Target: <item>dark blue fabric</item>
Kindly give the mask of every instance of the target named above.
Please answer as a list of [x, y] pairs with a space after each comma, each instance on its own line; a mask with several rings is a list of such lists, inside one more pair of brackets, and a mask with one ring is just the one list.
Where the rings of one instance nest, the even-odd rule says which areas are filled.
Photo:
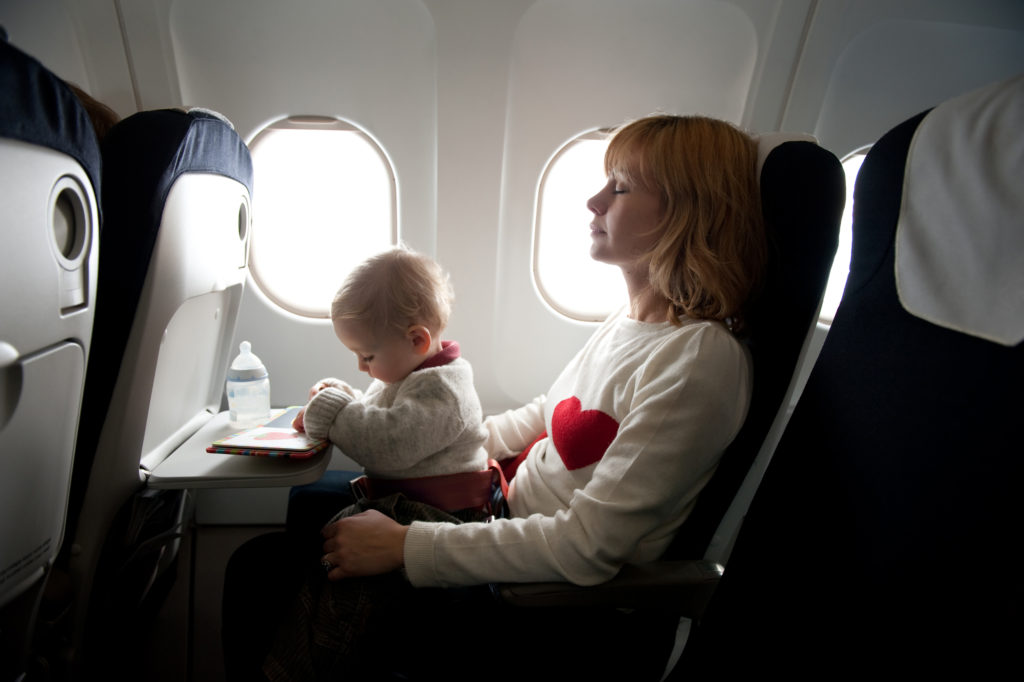
[[66, 84], [37, 61], [4, 41], [0, 42], [0, 136], [56, 150], [74, 158], [83, 168], [91, 181], [97, 198], [101, 193], [100, 151], [90, 119], [75, 95]]
[[744, 341], [751, 352], [754, 379], [750, 407], [744, 425], [723, 456], [713, 478], [699, 496], [693, 511], [679, 530], [665, 557], [690, 559], [702, 557], [755, 458], [784, 399], [809, 327], [814, 323], [838, 243], [839, 226], [845, 201], [845, 179], [839, 160], [827, 150], [809, 141], [790, 141], [773, 148], [763, 165], [760, 182], [763, 213], [769, 242], [769, 257], [764, 284], [745, 312], [748, 334]]
[[306, 545], [319, 549], [322, 542], [320, 531], [327, 522], [340, 511], [354, 503], [355, 499], [349, 483], [363, 473], [356, 471], [328, 470], [320, 479], [312, 483], [291, 488], [287, 507], [286, 528], [288, 533], [304, 539]]
[[899, 303], [894, 276], [894, 238], [900, 209], [907, 152], [924, 113], [893, 129], [872, 148], [860, 171], [855, 191], [852, 269], [835, 320], [805, 390], [749, 510], [722, 581], [678, 668], [680, 679], [699, 679], [707, 672], [726, 678], [780, 674], [797, 679], [911, 673], [915, 677], [998, 677], [1019, 666], [1019, 648], [1024, 635], [1024, 546], [1021, 542], [1020, 484], [1024, 476], [1024, 459], [1020, 455], [1024, 346], [1009, 348], [936, 326], [907, 313]]

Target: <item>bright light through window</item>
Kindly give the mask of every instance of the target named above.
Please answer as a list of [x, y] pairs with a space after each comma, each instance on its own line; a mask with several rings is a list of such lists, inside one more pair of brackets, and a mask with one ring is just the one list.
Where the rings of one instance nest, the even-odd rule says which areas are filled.
[[840, 229], [839, 241], [825, 293], [819, 318], [823, 324], [831, 324], [842, 297], [849, 270], [851, 256], [852, 240], [853, 192], [858, 173], [868, 150], [862, 149], [847, 156], [842, 163], [846, 179], [846, 201]]
[[397, 243], [395, 180], [384, 154], [367, 135], [350, 125], [332, 118], [298, 117], [279, 122], [259, 133], [250, 145], [255, 177], [251, 266], [255, 281], [267, 296], [290, 312], [313, 317], [328, 317], [331, 299], [347, 274], [362, 260]]
[[595, 132], [576, 138], [563, 147], [553, 158], [542, 176], [539, 192], [534, 244], [534, 270], [535, 282], [544, 300], [557, 311], [574, 319], [590, 321], [602, 320], [627, 301], [627, 293], [619, 268], [591, 260], [589, 253], [591, 241], [589, 227], [592, 216], [586, 206], [587, 199], [601, 189], [606, 181], [603, 162], [607, 141], [605, 135]]

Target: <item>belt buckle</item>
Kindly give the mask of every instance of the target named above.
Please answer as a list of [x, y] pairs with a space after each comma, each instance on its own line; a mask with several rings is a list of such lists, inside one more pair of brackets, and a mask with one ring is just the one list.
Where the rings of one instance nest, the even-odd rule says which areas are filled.
[[356, 502], [364, 500], [369, 497], [367, 488], [368, 484], [365, 474], [350, 481], [349, 484], [354, 498]]

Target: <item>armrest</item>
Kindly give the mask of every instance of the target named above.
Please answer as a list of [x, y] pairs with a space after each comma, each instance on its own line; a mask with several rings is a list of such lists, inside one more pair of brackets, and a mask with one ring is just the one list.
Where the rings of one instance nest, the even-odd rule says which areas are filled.
[[608, 607], [663, 610], [689, 617], [697, 617], [702, 613], [722, 574], [723, 568], [720, 564], [703, 560], [657, 561], [642, 565], [626, 564], [615, 578], [602, 584], [591, 586], [580, 586], [565, 582], [525, 583], [509, 583], [491, 586], [499, 599], [514, 607]]

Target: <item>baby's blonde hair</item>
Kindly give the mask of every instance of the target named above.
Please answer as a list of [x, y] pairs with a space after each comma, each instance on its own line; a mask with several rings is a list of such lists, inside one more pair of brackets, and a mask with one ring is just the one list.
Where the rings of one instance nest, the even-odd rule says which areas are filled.
[[447, 325], [454, 296], [447, 275], [434, 260], [403, 247], [397, 247], [367, 259], [352, 271], [334, 297], [331, 310], [332, 320], [360, 320], [376, 333], [393, 332], [404, 333], [410, 325], [423, 325], [436, 337]]
[[655, 230], [661, 233], [651, 251], [649, 279], [652, 287], [669, 301], [668, 319], [677, 325], [681, 316], [730, 321], [737, 330], [742, 324], [742, 311], [761, 279], [766, 264], [767, 248], [756, 169], [758, 145], [750, 136], [728, 122], [699, 116], [654, 115], [625, 125], [616, 132], [605, 155], [606, 173], [661, 195], [664, 217]]

